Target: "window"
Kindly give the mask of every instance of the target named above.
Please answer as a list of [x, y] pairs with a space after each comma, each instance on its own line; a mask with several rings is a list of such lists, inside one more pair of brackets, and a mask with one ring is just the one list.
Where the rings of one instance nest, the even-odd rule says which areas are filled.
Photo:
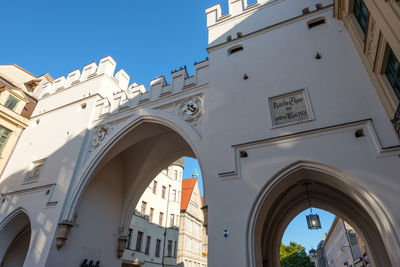
[[162, 240], [158, 239], [157, 238], [156, 243], [155, 256], [158, 257], [160, 256], [160, 251], [161, 241]]
[[355, 17], [357, 20], [361, 28], [365, 35], [363, 36], [365, 37], [367, 31], [368, 23], [369, 11], [363, 0], [354, 0], [353, 12]]
[[146, 213], [146, 211], [147, 203], [143, 201], [142, 201], [141, 212], [141, 213], [143, 217]]
[[165, 215], [161, 212], [160, 211], [159, 220], [159, 226], [162, 226], [163, 222], [163, 215]]
[[42, 168], [44, 164], [44, 160], [38, 160], [40, 161], [33, 162], [33, 167], [29, 173], [29, 175], [26, 181], [27, 182], [38, 181], [40, 174]]
[[388, 62], [386, 67], [386, 71], [385, 73], [388, 80], [395, 92], [399, 100], [400, 100], [400, 64], [392, 49], [390, 47]]
[[194, 223], [193, 225], [194, 231], [194, 233], [196, 236], [200, 236], [200, 228], [198, 224], [196, 223]]
[[147, 255], [149, 255], [150, 245], [151, 237], [149, 236], [146, 237], [145, 253]]
[[174, 214], [170, 214], [170, 227], [173, 227], [174, 225]]
[[182, 172], [180, 170], [179, 175], [179, 180], [183, 179], [182, 178]]
[[125, 244], [125, 248], [129, 249], [130, 247], [130, 243], [133, 229], [129, 229], [128, 232], [128, 234], [127, 239]]
[[5, 108], [6, 107], [11, 110], [14, 110], [19, 101], [19, 100], [11, 95], [10, 94], [5, 104]]
[[172, 255], [172, 240], [168, 240], [167, 255], [169, 257], [173, 256]]
[[1, 126], [0, 127], [0, 155], [1, 153], [4, 148], [9, 137], [11, 133], [11, 131]]
[[153, 222], [154, 208], [150, 208], [149, 221], [150, 223], [154, 223]]
[[153, 184], [153, 191], [152, 191], [155, 195], [157, 191], [157, 181], [154, 181]]
[[185, 247], [187, 251], [191, 251], [191, 239], [190, 238], [186, 238], [186, 247]]
[[192, 231], [192, 223], [190, 219], [186, 218], [186, 225], [187, 231], [191, 233]]
[[174, 201], [175, 203], [176, 199], [176, 190], [173, 190], [172, 193], [172, 201]]
[[174, 170], [174, 180], [177, 180], [178, 175], [178, 171], [176, 170]]
[[164, 199], [165, 199], [166, 189], [166, 187], [164, 186], [162, 186], [162, 193], [161, 197]]
[[194, 241], [194, 253], [199, 254], [200, 254], [200, 247], [198, 242], [196, 241]]
[[177, 257], [177, 241], [175, 241], [174, 244], [174, 257]]
[[137, 237], [136, 247], [136, 251], [141, 251], [142, 240], [143, 236], [143, 232], [140, 232], [139, 230]]

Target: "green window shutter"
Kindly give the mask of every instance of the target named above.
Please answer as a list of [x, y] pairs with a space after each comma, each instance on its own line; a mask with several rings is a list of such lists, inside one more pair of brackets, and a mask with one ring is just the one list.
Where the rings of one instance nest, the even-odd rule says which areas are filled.
[[11, 131], [1, 126], [0, 127], [0, 155], [1, 153], [4, 148], [9, 137], [11, 133]]

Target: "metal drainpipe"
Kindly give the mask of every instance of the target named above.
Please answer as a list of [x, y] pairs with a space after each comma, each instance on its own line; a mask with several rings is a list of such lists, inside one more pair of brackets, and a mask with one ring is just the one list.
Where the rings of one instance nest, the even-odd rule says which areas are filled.
[[345, 221], [342, 219], [343, 224], [345, 232], [346, 237], [348, 244], [351, 254], [352, 258], [352, 266], [354, 261], [355, 260], [353, 252], [353, 250], [350, 240], [345, 224]]
[[170, 196], [170, 191], [171, 185], [169, 185], [168, 192], [167, 203], [166, 218], [164, 230], [164, 243], [162, 253], [162, 266], [164, 267], [164, 256], [165, 252], [166, 238], [166, 234], [168, 219], [169, 200]]

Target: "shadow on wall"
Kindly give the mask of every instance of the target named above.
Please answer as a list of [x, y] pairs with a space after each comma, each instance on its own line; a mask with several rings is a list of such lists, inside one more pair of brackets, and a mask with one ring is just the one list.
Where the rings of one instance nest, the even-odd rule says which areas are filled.
[[[136, 127], [128, 132], [118, 133], [121, 138], [111, 144], [102, 145], [109, 148], [97, 158], [97, 164], [93, 164], [92, 173], [86, 176], [72, 176], [81, 173], [78, 169], [83, 166], [86, 159], [80, 158], [91, 141], [88, 130], [86, 139], [84, 133], [79, 133], [72, 137], [61, 147], [46, 157], [45, 162], [39, 172], [37, 180], [26, 183], [31, 171], [27, 168], [2, 178], [0, 185], [2, 190], [0, 212], [0, 234], [9, 234], [8, 240], [12, 240], [17, 236], [10, 233], [4, 225], [6, 216], [22, 206], [30, 218], [31, 226], [30, 245], [26, 260], [37, 266], [79, 266], [85, 258], [95, 261], [100, 261], [103, 266], [113, 266], [121, 263], [120, 253], [117, 249], [126, 236], [136, 204], [142, 194], [154, 177], [171, 163], [183, 156], [194, 156], [192, 149], [180, 135], [170, 128], [156, 123], [141, 121]], [[76, 205], [72, 209], [70, 223], [70, 234], [62, 233], [60, 238], [60, 229], [56, 232], [62, 210], [68, 208], [64, 198], [74, 198]], [[0, 248], [7, 250], [10, 246], [2, 241]], [[79, 158], [77, 151], [81, 151]], [[76, 188], [81, 187], [81, 192]], [[33, 158], [28, 161], [37, 160]]]

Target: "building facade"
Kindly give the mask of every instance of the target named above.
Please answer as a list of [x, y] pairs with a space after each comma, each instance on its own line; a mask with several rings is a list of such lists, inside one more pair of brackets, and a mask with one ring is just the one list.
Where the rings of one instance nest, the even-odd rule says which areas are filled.
[[[209, 59], [195, 64], [191, 77], [184, 68], [173, 71], [169, 82], [162, 76], [152, 80], [148, 91], [144, 86], [129, 82], [130, 76], [122, 69], [115, 73], [116, 63], [111, 57], [102, 58], [98, 64], [91, 63], [64, 76], [40, 85], [37, 105], [0, 178], [0, 261], [11, 267], [17, 261], [25, 266], [79, 266], [84, 259], [99, 261], [101, 266], [120, 266], [133, 214], [142, 194], [157, 174], [182, 156], [194, 157], [199, 161], [204, 183], [204, 213], [209, 238], [207, 266], [279, 266], [279, 246], [286, 225], [309, 204], [301, 184], [307, 183], [311, 205], [338, 214], [355, 229], [364, 241], [373, 266], [400, 266], [400, 213], [398, 207], [400, 197], [398, 184], [400, 140], [384, 101], [345, 23], [336, 17], [341, 2], [326, 0], [260, 0], [249, 6], [245, 0], [228, 0], [229, 13], [223, 15], [219, 4], [206, 9]], [[395, 56], [399, 59], [398, 38], [390, 39], [387, 28], [383, 27], [380, 35], [386, 38]], [[399, 18], [388, 13], [390, 30], [397, 33]], [[25, 183], [25, 177], [32, 175], [38, 177], [30, 184]], [[391, 75], [380, 74], [380, 78], [392, 84]], [[398, 2], [387, 1], [378, 4], [391, 7]], [[369, 7], [373, 0], [364, 2]]]
[[360, 245], [360, 242], [363, 243], [362, 239], [357, 234], [352, 227], [340, 218], [336, 217], [326, 238], [324, 241], [323, 248], [326, 262], [328, 267], [350, 266], [357, 267], [362, 267], [371, 266], [368, 260], [368, 256], [366, 252], [362, 253]]
[[176, 161], [156, 176], [156, 177], [145, 190], [138, 203], [130, 225], [128, 237], [123, 257], [123, 261], [126, 266], [130, 264], [134, 266], [176, 266], [179, 226], [182, 180], [184, 158], [179, 159], [181, 160]]
[[208, 239], [204, 223], [203, 202], [200, 194], [199, 183], [196, 177], [189, 179], [182, 180], [182, 198], [180, 210], [181, 210], [178, 249], [178, 256], [177, 260], [178, 266], [187, 267], [203, 267], [207, 266]]
[[43, 80], [51, 79], [51, 76], [45, 75], [41, 77], [37, 77], [17, 65], [0, 65], [0, 174], [1, 174], [10, 156], [19, 137], [24, 129], [28, 126], [28, 122], [37, 102], [35, 94], [35, 89], [40, 83]]

